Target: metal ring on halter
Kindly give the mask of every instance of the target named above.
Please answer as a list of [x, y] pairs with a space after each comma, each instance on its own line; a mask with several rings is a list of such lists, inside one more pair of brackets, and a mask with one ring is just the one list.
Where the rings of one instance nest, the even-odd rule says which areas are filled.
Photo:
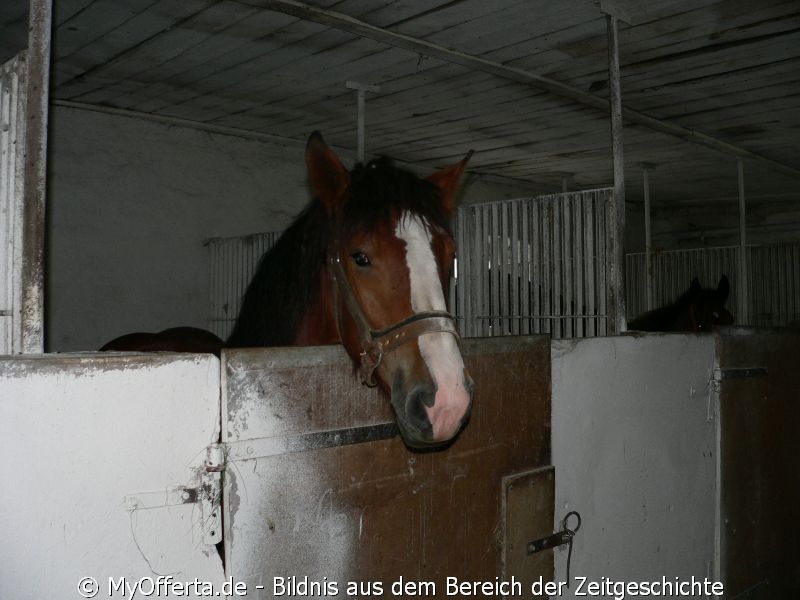
[[362, 350], [360, 355], [361, 361], [359, 370], [362, 382], [369, 387], [375, 387], [377, 383], [374, 378], [374, 372], [381, 363], [384, 353], [380, 348], [376, 360], [374, 360], [372, 355], [366, 350]]

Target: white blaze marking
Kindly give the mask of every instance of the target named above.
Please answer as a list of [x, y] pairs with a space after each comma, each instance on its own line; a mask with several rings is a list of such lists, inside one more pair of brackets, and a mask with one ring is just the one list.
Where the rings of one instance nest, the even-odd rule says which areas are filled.
[[[469, 406], [469, 395], [464, 386], [464, 363], [455, 337], [451, 333], [438, 332], [421, 335], [418, 341], [421, 355], [438, 387], [433, 407], [425, 409], [432, 424], [434, 440], [445, 440], [454, 436]], [[409, 272], [412, 311], [416, 313], [435, 310], [446, 311], [446, 304], [436, 261], [432, 250], [430, 233], [418, 215], [404, 213], [399, 220], [394, 234], [406, 243], [406, 260]]]

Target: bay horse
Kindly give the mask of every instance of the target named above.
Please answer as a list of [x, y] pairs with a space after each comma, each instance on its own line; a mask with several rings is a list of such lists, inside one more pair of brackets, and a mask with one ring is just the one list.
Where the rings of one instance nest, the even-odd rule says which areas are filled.
[[729, 325], [734, 323], [734, 316], [723, 306], [729, 297], [730, 286], [727, 276], [723, 274], [716, 289], [704, 289], [696, 276], [691, 282], [689, 289], [672, 304], [644, 313], [628, 323], [628, 330], [645, 331], [678, 332], [701, 332], [710, 331], [714, 325]]
[[[314, 198], [262, 259], [243, 298], [242, 307], [230, 337], [217, 347], [247, 347], [343, 344], [364, 384], [378, 386], [390, 399], [404, 443], [413, 448], [435, 447], [455, 438], [470, 414], [474, 385], [462, 357], [459, 337], [453, 317], [447, 312], [446, 301], [455, 255], [455, 244], [449, 223], [456, 207], [457, 192], [471, 152], [462, 160], [423, 179], [383, 158], [347, 170], [318, 132], [312, 134], [306, 146], [306, 163]], [[187, 332], [205, 342], [211, 340], [196, 330]], [[153, 350], [175, 350], [171, 342]], [[138, 350], [134, 347], [120, 348], [114, 339], [114, 349]]]

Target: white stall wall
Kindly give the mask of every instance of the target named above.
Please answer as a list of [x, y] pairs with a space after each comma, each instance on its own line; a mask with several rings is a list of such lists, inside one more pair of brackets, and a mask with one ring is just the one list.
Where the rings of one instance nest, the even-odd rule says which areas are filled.
[[107, 579], [126, 577], [132, 585], [141, 578], [171, 573], [177, 581], [192, 581], [195, 577], [218, 584], [224, 579], [222, 564], [214, 546], [203, 542], [205, 522], [197, 504], [156, 505], [169, 503], [167, 489], [176, 486], [196, 487], [208, 446], [219, 438], [219, 360], [209, 355], [114, 356], [40, 356], [25, 358], [3, 358], [0, 364], [0, 446], [3, 455], [0, 492], [0, 527], [4, 533], [0, 551], [0, 599], [78, 598], [78, 580], [93, 576], [101, 586], [98, 598], [109, 598]]
[[[552, 359], [553, 463], [556, 469], [555, 519], [559, 522], [568, 511], [579, 510], [584, 522], [575, 537], [570, 574], [574, 584], [564, 598], [575, 598], [575, 576], [599, 582], [602, 576], [617, 581], [660, 581], [662, 576], [686, 578], [713, 576], [716, 478], [715, 411], [710, 383], [714, 359], [713, 335], [652, 335], [553, 341]], [[556, 551], [556, 580], [565, 580], [567, 553], [563, 548]]]
[[[310, 199], [304, 162], [304, 142], [265, 142], [129, 117], [56, 105], [51, 112], [52, 125], [48, 214], [47, 348], [51, 351], [92, 350], [123, 333], [158, 330], [179, 325], [206, 327], [209, 301], [207, 252], [202, 243], [209, 238], [283, 230]], [[464, 202], [481, 201], [530, 195], [523, 188], [472, 176], [467, 179]], [[349, 166], [354, 159], [346, 154], [341, 158]]]
[[129, 118], [57, 106], [51, 115], [53, 120], [49, 196], [47, 319], [48, 349], [62, 351], [96, 349], [115, 336], [135, 331], [154, 331], [177, 325], [203, 326], [208, 302], [204, 239], [284, 227], [307, 196], [301, 148], [288, 148]]

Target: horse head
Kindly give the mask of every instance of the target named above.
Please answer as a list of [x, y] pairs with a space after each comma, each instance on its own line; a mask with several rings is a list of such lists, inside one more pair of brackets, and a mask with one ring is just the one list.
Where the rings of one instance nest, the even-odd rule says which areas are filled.
[[310, 182], [331, 223], [326, 260], [330, 281], [329, 314], [336, 324], [338, 336], [366, 384], [379, 386], [390, 398], [404, 441], [411, 447], [437, 446], [455, 437], [470, 413], [473, 384], [460, 352], [460, 340], [452, 316], [447, 312], [446, 301], [455, 255], [455, 243], [448, 224], [456, 206], [456, 195], [469, 157], [424, 179], [381, 159], [357, 167], [350, 173], [316, 131], [307, 143], [306, 158]]
[[734, 323], [734, 317], [724, 306], [729, 296], [730, 286], [727, 276], [723, 274], [716, 289], [703, 289], [698, 279], [694, 278], [687, 293], [690, 304], [690, 317], [693, 331], [709, 331], [714, 325], [730, 325]]

